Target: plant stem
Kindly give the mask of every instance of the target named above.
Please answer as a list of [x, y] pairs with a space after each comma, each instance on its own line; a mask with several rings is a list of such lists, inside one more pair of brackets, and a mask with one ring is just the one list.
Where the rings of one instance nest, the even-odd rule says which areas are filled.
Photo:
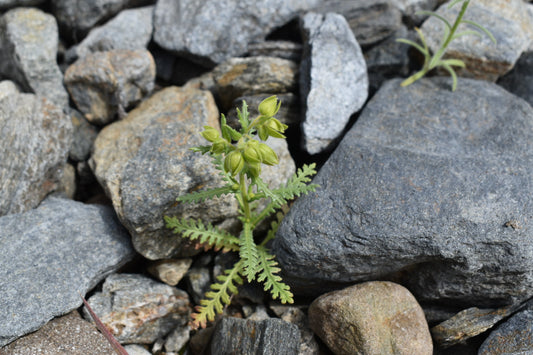
[[249, 223], [251, 218], [249, 203], [249, 198], [247, 190], [245, 173], [241, 172], [240, 174], [239, 172], [239, 181], [240, 189], [242, 200], [242, 205], [245, 218], [246, 222]]

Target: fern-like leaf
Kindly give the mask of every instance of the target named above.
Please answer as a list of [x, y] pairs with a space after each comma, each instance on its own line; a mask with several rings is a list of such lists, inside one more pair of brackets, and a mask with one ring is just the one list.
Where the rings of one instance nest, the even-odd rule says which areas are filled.
[[257, 246], [254, 241], [251, 227], [250, 223], [244, 222], [243, 229], [240, 240], [240, 257], [243, 262], [243, 275], [247, 278], [248, 282], [252, 281], [257, 273], [258, 265], [259, 267]]
[[229, 304], [231, 300], [230, 294], [237, 294], [238, 290], [236, 285], [242, 285], [243, 281], [239, 274], [242, 272], [242, 261], [238, 261], [232, 269], [225, 270], [224, 274], [218, 276], [217, 278], [218, 282], [211, 285], [212, 291], [207, 292], [204, 299], [200, 301], [200, 305], [196, 309], [196, 313], [192, 314], [192, 327], [196, 330], [198, 327], [205, 328], [207, 321], [212, 321], [215, 319], [215, 315], [222, 313], [224, 306]]
[[191, 240], [195, 240], [199, 239], [200, 243], [205, 244], [216, 249], [216, 250], [221, 249], [224, 251], [239, 251], [239, 239], [230, 234], [225, 231], [218, 228], [209, 223], [205, 223], [200, 220], [184, 219], [173, 217], [164, 216], [167, 227], [173, 229], [173, 233], [180, 233]]
[[290, 287], [284, 283], [283, 284], [281, 277], [277, 274], [280, 270], [278, 263], [274, 260], [274, 256], [268, 253], [264, 247], [258, 247], [260, 268], [257, 279], [258, 282], [263, 282], [265, 291], [270, 291], [273, 299], [279, 298], [282, 303], [294, 303], [293, 295], [290, 291]]
[[180, 202], [200, 202], [204, 201], [209, 198], [218, 197], [224, 194], [228, 194], [233, 192], [232, 186], [227, 185], [227, 186], [201, 191], [189, 193], [183, 196], [179, 196], [176, 200]]

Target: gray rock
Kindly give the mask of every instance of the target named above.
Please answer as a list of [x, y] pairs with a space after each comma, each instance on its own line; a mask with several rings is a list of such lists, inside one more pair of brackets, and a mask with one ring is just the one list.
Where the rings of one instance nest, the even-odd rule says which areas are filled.
[[304, 52], [300, 70], [300, 91], [303, 104], [305, 108], [305, 119], [303, 123], [303, 146], [311, 154], [319, 153], [327, 148], [329, 144], [341, 134], [351, 115], [358, 111], [366, 101], [368, 94], [368, 79], [366, 66], [361, 49], [343, 16], [331, 13], [323, 15], [314, 13], [309, 13], [302, 18], [301, 24], [304, 41]]
[[62, 175], [62, 168], [66, 162], [68, 153], [72, 138], [72, 126], [69, 118], [57, 107], [47, 99], [30, 94], [14, 94], [0, 98], [0, 153], [1, 160], [0, 167], [0, 215], [22, 212], [37, 206], [45, 196], [57, 188]]
[[[480, 36], [470, 35], [461, 37], [451, 42], [444, 57], [460, 59], [465, 62], [467, 68], [455, 70], [458, 75], [492, 81], [508, 72], [514, 65], [522, 53], [529, 48], [533, 40], [533, 27], [531, 23], [533, 19], [527, 8], [526, 3], [521, 0], [514, 0], [506, 1], [504, 6], [500, 1], [486, 0], [471, 2], [463, 19], [475, 21], [491, 31], [497, 41], [496, 45], [484, 34]], [[438, 19], [431, 17], [421, 27], [432, 53], [438, 50], [442, 36], [444, 24]], [[455, 19], [460, 9], [460, 4], [448, 9], [448, 4], [443, 4], [436, 12], [452, 23]], [[470, 28], [464, 24], [458, 27], [459, 32]]]
[[148, 268], [149, 272], [160, 280], [171, 286], [177, 285], [185, 275], [189, 269], [192, 263], [192, 259], [188, 258], [182, 259], [166, 259], [157, 261], [151, 264]]
[[532, 353], [533, 345], [533, 310], [530, 305], [528, 308], [517, 313], [493, 330], [479, 348], [478, 355], [508, 354], [519, 355], [528, 355]]
[[193, 267], [188, 271], [187, 275], [188, 291], [191, 296], [196, 304], [200, 304], [200, 302], [204, 297], [205, 293], [209, 291], [211, 283], [210, 269], [206, 267]]
[[74, 37], [80, 35], [84, 35], [92, 28], [96, 25], [105, 21], [124, 9], [144, 5], [153, 2], [149, 0], [78, 0], [74, 2], [70, 0], [51, 0], [53, 12], [60, 26], [64, 27], [68, 34]]
[[46, 0], [0, 0], [0, 10], [5, 10], [10, 8], [27, 6], [31, 6], [40, 4], [44, 2]]
[[27, 335], [0, 349], [0, 354], [5, 355], [27, 355], [31, 354], [48, 355], [114, 355], [116, 354], [111, 346], [102, 334], [90, 323], [81, 318], [76, 310], [64, 316], [54, 319], [32, 334]]
[[64, 165], [62, 178], [59, 184], [58, 190], [53, 194], [54, 196], [63, 197], [70, 199], [74, 199], [76, 191], [76, 168], [72, 165], [68, 163]]
[[156, 5], [154, 13], [154, 39], [157, 44], [166, 49], [188, 57], [207, 65], [212, 65], [243, 54], [247, 51], [248, 44], [264, 39], [270, 31], [284, 24], [302, 12], [310, 9], [319, 4], [322, 0], [273, 0], [257, 2], [252, 0], [239, 1], [235, 0], [226, 0], [222, 1], [214, 0], [159, 0]]
[[400, 10], [404, 18], [405, 18], [411, 23], [415, 25], [419, 25], [423, 20], [427, 18], [427, 15], [417, 14], [417, 12], [422, 11], [430, 11], [434, 10], [436, 6], [440, 3], [445, 2], [442, 0], [390, 0], [390, 2]]
[[302, 45], [299, 43], [289, 41], [281, 40], [276, 40], [272, 41], [265, 41], [248, 44], [248, 55], [252, 57], [257, 56], [270, 56], [290, 60], [297, 62], [301, 60], [302, 49]]
[[2, 80], [4, 81], [0, 81], [0, 99], [4, 98], [6, 96], [10, 95], [14, 93], [19, 93], [20, 91], [15, 83], [9, 80]]
[[98, 205], [87, 205], [67, 199], [47, 198], [38, 208], [24, 213], [0, 217], [0, 242], [2, 246], [0, 257], [0, 309], [11, 311], [0, 313], [0, 347], [19, 337], [38, 329], [55, 316], [63, 315], [81, 306], [82, 302], [79, 293], [84, 294], [107, 275], [120, 267], [134, 255], [127, 233], [118, 222], [111, 208]]
[[98, 133], [97, 127], [89, 123], [85, 117], [77, 110], [71, 109], [69, 112], [73, 128], [73, 137], [71, 146], [69, 152], [69, 158], [76, 162], [85, 161], [89, 158], [92, 147]]
[[[175, 327], [187, 324], [191, 310], [187, 293], [179, 289], [155, 281], [139, 274], [113, 274], [108, 276], [103, 285], [102, 291], [89, 298], [88, 302], [95, 313], [120, 343], [130, 343], [149, 344], [169, 333]], [[91, 318], [86, 312], [86, 318]]]
[[190, 328], [187, 324], [183, 326], [179, 326], [174, 329], [167, 337], [165, 341], [164, 347], [167, 352], [175, 352], [177, 353], [186, 345], [190, 338]]
[[313, 11], [325, 14], [330, 12], [339, 14], [345, 17], [359, 44], [366, 47], [374, 44], [388, 37], [398, 30], [402, 24], [402, 15], [399, 9], [393, 5], [391, 0], [330, 0], [322, 2], [322, 5], [317, 7]]
[[123, 116], [126, 110], [132, 107], [153, 90], [155, 77], [155, 63], [150, 53], [146, 50], [126, 50], [119, 49], [105, 52], [91, 53], [80, 59], [70, 66], [65, 73], [65, 84], [78, 108], [91, 123], [105, 125], [114, 119], [116, 115]]
[[298, 354], [299, 342], [300, 335], [297, 326], [279, 319], [271, 318], [266, 320], [258, 321], [245, 320], [231, 317], [224, 317], [215, 326], [210, 348], [212, 354], [228, 354], [237, 353], [245, 355], [259, 354], [263, 355], [270, 354], [279, 354], [294, 355]]
[[425, 354], [429, 355], [433, 354], [433, 346], [430, 332], [421, 307], [411, 293], [402, 286], [389, 282], [368, 282], [349, 287], [345, 289], [324, 294], [313, 301], [309, 308], [309, 324], [311, 328], [326, 344], [336, 354], [390, 354], [407, 355], [416, 354], [421, 355]]
[[127, 351], [128, 355], [152, 355], [152, 353], [142, 346], [140, 345], [135, 344], [131, 344], [124, 346], [124, 348]]
[[222, 182], [217, 170], [213, 166], [209, 157], [189, 150], [193, 146], [204, 145], [205, 141], [199, 133], [204, 125], [218, 127], [218, 110], [211, 94], [206, 91], [168, 87], [152, 96], [130, 112], [126, 118], [105, 127], [97, 137], [90, 163], [95, 175], [111, 199], [119, 217], [132, 234], [134, 246], [142, 255], [153, 260], [174, 257], [190, 256], [199, 252], [184, 239], [164, 226], [163, 215], [198, 218], [215, 223], [237, 214], [237, 204], [228, 196], [198, 204], [177, 204], [175, 200], [179, 196], [197, 189], [220, 186]]
[[103, 25], [93, 28], [82, 42], [67, 51], [67, 60], [71, 62], [79, 57], [83, 57], [90, 53], [97, 52], [108, 51], [116, 49], [126, 49], [131, 50], [146, 49], [152, 35], [153, 26], [152, 24], [153, 6], [124, 10]]
[[526, 100], [533, 106], [533, 51], [529, 51], [522, 54], [522, 55], [512, 70], [501, 78], [497, 83], [512, 93]]
[[68, 103], [68, 95], [63, 85], [63, 77], [56, 61], [59, 40], [57, 24], [53, 16], [34, 8], [17, 8], [9, 11], [0, 18], [0, 76], [11, 79], [16, 82], [25, 90], [48, 98], [53, 102], [61, 107], [66, 107]]
[[291, 61], [284, 59], [272, 57], [249, 57], [247, 58], [232, 58], [218, 65], [213, 71], [213, 76], [222, 105], [224, 109], [229, 109], [234, 100], [242, 96], [267, 93], [274, 94], [279, 94], [294, 91], [297, 86], [297, 79], [298, 69], [297, 64]]
[[289, 280], [297, 292], [315, 294], [336, 285], [391, 276], [402, 278], [419, 301], [447, 303], [457, 306], [491, 307], [509, 304], [530, 297], [533, 291], [532, 205], [533, 201], [527, 191], [533, 175], [533, 149], [530, 143], [533, 138], [533, 109], [523, 100], [490, 83], [467, 79], [460, 80], [457, 92], [451, 93], [448, 78], [423, 79], [418, 84], [399, 89], [400, 80], [392, 80], [384, 84], [368, 105], [313, 181], [321, 186], [317, 191], [298, 199], [280, 226], [272, 248], [285, 274], [284, 279]]

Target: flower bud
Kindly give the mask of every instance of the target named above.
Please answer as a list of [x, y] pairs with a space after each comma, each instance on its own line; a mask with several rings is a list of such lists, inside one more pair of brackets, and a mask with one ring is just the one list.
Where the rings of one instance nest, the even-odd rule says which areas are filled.
[[278, 120], [275, 118], [270, 118], [269, 120], [265, 122], [264, 126], [266, 129], [268, 133], [268, 135], [277, 138], [287, 138], [282, 134], [288, 127], [288, 126], [284, 124], [283, 124]]
[[235, 150], [231, 152], [225, 157], [224, 165], [224, 169], [228, 172], [233, 176], [234, 176], [242, 170], [244, 166], [244, 160], [242, 155], [240, 151]]
[[261, 172], [261, 163], [248, 163], [247, 166], [247, 170], [248, 176], [252, 178], [258, 178]]
[[224, 152], [226, 148], [227, 143], [223, 138], [219, 138], [212, 144], [211, 151], [214, 154], [220, 154]]
[[261, 158], [261, 154], [259, 150], [257, 149], [258, 145], [258, 141], [252, 140], [247, 143], [243, 153], [244, 159], [249, 163], [260, 163], [262, 159]]
[[271, 117], [275, 115], [279, 110], [281, 103], [280, 101], [278, 104], [278, 100], [276, 95], [269, 97], [265, 99], [260, 103], [258, 107], [259, 113], [263, 116], [267, 117]]
[[204, 138], [210, 142], [215, 142], [219, 137], [220, 136], [218, 131], [214, 128], [209, 126], [204, 126], [204, 131], [201, 132], [201, 134]]
[[276, 165], [280, 162], [279, 161], [277, 154], [267, 145], [261, 142], [258, 146], [258, 150], [260, 151], [263, 163], [269, 165]]

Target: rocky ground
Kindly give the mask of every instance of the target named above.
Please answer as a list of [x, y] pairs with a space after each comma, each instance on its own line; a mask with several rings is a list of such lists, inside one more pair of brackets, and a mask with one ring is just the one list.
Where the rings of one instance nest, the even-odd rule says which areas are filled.
[[[395, 38], [416, 38], [414, 27], [420, 26], [434, 52], [443, 34], [438, 20], [415, 13], [420, 10], [434, 10], [452, 21], [454, 14], [439, 0], [266, 0], [262, 1], [212, 0], [0, 0], [0, 355], [115, 353], [95, 327], [82, 305], [81, 294], [130, 354], [525, 354], [533, 351], [533, 139], [533, 3], [525, 0], [472, 0], [465, 16], [487, 27], [497, 40], [496, 46], [485, 36], [466, 36], [452, 43], [448, 52], [468, 63], [459, 73], [458, 90], [451, 92], [451, 78], [434, 73], [408, 87], [400, 87], [401, 80], [420, 67], [420, 57]], [[258, 284], [245, 284], [217, 322], [200, 331], [189, 328], [190, 314], [216, 277], [235, 261], [235, 254], [200, 251], [164, 226], [164, 215], [200, 218], [227, 229], [236, 228], [237, 204], [227, 197], [192, 205], [177, 204], [175, 198], [191, 191], [218, 186], [222, 180], [207, 158], [188, 149], [204, 143], [199, 133], [204, 125], [218, 126], [221, 112], [237, 125], [235, 108], [244, 98], [251, 108], [275, 93], [283, 103], [277, 117], [289, 126], [288, 138], [269, 141], [280, 158], [280, 166], [264, 170], [265, 181], [276, 187], [304, 163], [318, 162], [317, 191], [294, 201], [271, 247], [296, 298], [294, 305], [282, 305], [269, 299]]]

